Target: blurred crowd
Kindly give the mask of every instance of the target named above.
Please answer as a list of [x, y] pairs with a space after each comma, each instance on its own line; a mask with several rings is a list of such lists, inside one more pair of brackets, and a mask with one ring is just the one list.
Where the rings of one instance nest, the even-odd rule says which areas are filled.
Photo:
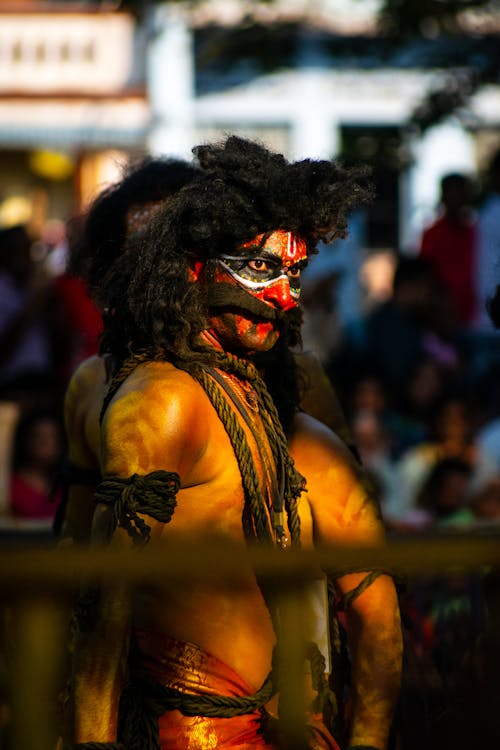
[[[478, 523], [495, 523], [500, 517], [500, 333], [493, 328], [487, 313], [487, 302], [500, 278], [500, 151], [493, 156], [483, 191], [470, 175], [450, 174], [442, 177], [440, 206], [435, 220], [423, 230], [417, 250], [404, 253], [392, 252], [392, 282], [385, 296], [344, 322], [335, 304], [336, 274], [328, 269], [304, 284], [305, 349], [310, 348], [321, 362], [341, 404], [351, 436], [376, 491], [389, 530], [396, 532]], [[51, 479], [64, 454], [62, 403], [67, 382], [78, 364], [96, 351], [103, 322], [82, 281], [71, 272], [69, 260], [80, 238], [81, 218], [66, 222], [51, 220], [35, 238], [24, 224], [0, 229], [0, 432], [3, 438], [0, 460], [0, 518], [19, 527], [26, 521], [51, 521], [58, 501], [50, 492]]]
[[[306, 345], [315, 348], [343, 408], [350, 443], [356, 448], [379, 502], [390, 538], [419, 537], [423, 556], [426, 538], [466, 532], [478, 539], [500, 528], [500, 331], [494, 327], [487, 308], [500, 282], [500, 151], [493, 155], [483, 184], [468, 174], [444, 174], [440, 187], [440, 203], [434, 219], [425, 228], [412, 252], [391, 252], [389, 284], [381, 285], [382, 293], [346, 322], [339, 321], [336, 303], [343, 275], [329, 269], [313, 278], [305, 290]], [[445, 570], [440, 574], [415, 577], [400, 583], [400, 603], [404, 626], [405, 658], [400, 705], [393, 747], [409, 750], [473, 747], [480, 742], [498, 747], [500, 740], [498, 669], [500, 662], [498, 606], [500, 595], [498, 570], [479, 570], [468, 573]], [[331, 331], [331, 338], [317, 347], [317, 337]]]
[[50, 221], [40, 236], [34, 237], [26, 225], [16, 225], [0, 229], [0, 435], [0, 523], [4, 539], [15, 532], [50, 532], [58, 502], [57, 477], [64, 459], [65, 439], [63, 420], [63, 404], [65, 388], [74, 369], [83, 359], [96, 352], [102, 324], [100, 314], [89, 297], [83, 282], [68, 270], [72, 225], [59, 221]]
[[[342, 405], [351, 436], [375, 488], [388, 529], [395, 534], [500, 522], [500, 335], [488, 317], [487, 305], [500, 281], [500, 151], [492, 159], [482, 194], [471, 176], [451, 173], [442, 177], [440, 206], [435, 220], [423, 230], [418, 247], [412, 252], [391, 254], [392, 274], [387, 294], [341, 326], [336, 319], [335, 285], [339, 280], [325, 272], [306, 288], [306, 320], [312, 314], [315, 331], [336, 330], [331, 344], [320, 351], [321, 360]], [[323, 315], [318, 317], [319, 298], [322, 293]], [[305, 345], [315, 346], [315, 341], [306, 337]]]
[[[375, 489], [389, 530], [397, 532], [498, 522], [500, 515], [500, 335], [488, 319], [487, 304], [500, 277], [500, 151], [493, 155], [485, 184], [466, 174], [449, 174], [442, 177], [440, 203], [435, 220], [426, 227], [414, 252], [392, 253], [392, 279], [386, 295], [344, 322], [334, 302], [338, 276], [328, 268], [304, 285], [305, 328], [304, 343], [320, 360], [341, 404], [350, 434]], [[0, 228], [0, 432], [3, 438], [0, 460], [0, 519], [18, 527], [25, 521], [49, 522], [54, 514], [58, 499], [50, 492], [51, 480], [64, 454], [62, 403], [67, 382], [78, 364], [96, 351], [103, 322], [82, 281], [70, 271], [71, 251], [80, 241], [81, 219], [49, 221], [37, 237], [24, 224]]]
[[[305, 347], [317, 356], [343, 410], [346, 428], [342, 436], [355, 448], [368, 474], [390, 536], [495, 528], [500, 522], [500, 335], [487, 316], [487, 303], [500, 279], [500, 151], [492, 159], [486, 181], [482, 185], [470, 175], [450, 174], [442, 178], [440, 207], [435, 219], [423, 232], [417, 248], [410, 252], [391, 252], [393, 275], [388, 293], [347, 321], [341, 320], [335, 303], [338, 275], [331, 271], [310, 279], [304, 287]], [[81, 229], [79, 221], [51, 221], [36, 238], [24, 224], [0, 228], [0, 530], [4, 539], [36, 532], [50, 538], [60, 495], [58, 480], [65, 458], [63, 399], [68, 380], [79, 363], [97, 351], [103, 322], [82, 281], [73, 273], [69, 260]], [[407, 643], [398, 748], [442, 747], [441, 720], [457, 697], [464, 654], [474, 654], [478, 639], [487, 633], [488, 603], [484, 585], [492, 579], [479, 574], [415, 580], [400, 591]], [[470, 740], [457, 715], [453, 715], [464, 742]], [[499, 700], [498, 688], [492, 688], [492, 700]], [[496, 728], [486, 737], [500, 740]], [[464, 698], [475, 705], [469, 689]], [[466, 747], [457, 735], [455, 747]], [[475, 671], [468, 684], [474, 687]]]

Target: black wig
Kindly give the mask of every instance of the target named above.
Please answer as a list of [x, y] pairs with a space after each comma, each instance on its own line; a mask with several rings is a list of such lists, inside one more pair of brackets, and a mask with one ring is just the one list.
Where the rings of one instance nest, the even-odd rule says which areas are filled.
[[140, 161], [129, 165], [120, 181], [103, 190], [92, 203], [84, 216], [79, 218], [75, 226], [74, 240], [71, 244], [70, 269], [74, 274], [84, 278], [92, 295], [99, 297], [99, 288], [102, 277], [121, 254], [126, 243], [129, 213], [131, 209], [153, 202], [159, 202], [169, 198], [198, 173], [198, 169], [193, 165], [183, 160], [178, 159], [146, 157]]
[[142, 237], [130, 240], [130, 250], [122, 254], [102, 279], [99, 289], [100, 302], [108, 309], [103, 347], [121, 361], [141, 350], [149, 350], [154, 358], [185, 359], [199, 354], [198, 335], [206, 325], [207, 303], [202, 285], [189, 283], [189, 262], [198, 259], [205, 261], [222, 253], [233, 253], [240, 244], [266, 232], [281, 229], [295, 232], [306, 241], [309, 255], [314, 254], [319, 241], [329, 241], [346, 235], [347, 212], [371, 196], [365, 171], [360, 168], [345, 168], [333, 162], [308, 159], [292, 163], [261, 145], [232, 135], [223, 143], [198, 146], [193, 150], [202, 170], [173, 196], [166, 207], [159, 211]]

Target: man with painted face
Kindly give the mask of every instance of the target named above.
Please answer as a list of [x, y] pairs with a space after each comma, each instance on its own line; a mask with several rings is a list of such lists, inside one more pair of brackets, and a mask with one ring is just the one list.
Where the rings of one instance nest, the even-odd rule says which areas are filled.
[[[238, 544], [254, 543], [281, 548], [343, 543], [379, 544], [384, 536], [380, 518], [348, 449], [323, 425], [297, 411], [299, 392], [290, 346], [298, 342], [300, 272], [318, 241], [344, 233], [346, 211], [365, 195], [357, 174], [325, 161], [292, 163], [256, 144], [232, 136], [224, 143], [195, 148], [202, 172], [182, 188], [141, 239], [140, 253], [124, 252], [98, 288], [101, 302], [107, 309], [104, 349], [111, 355], [115, 370], [101, 410], [102, 481], [96, 492], [93, 531], [95, 541], [106, 539], [115, 548], [146, 543], [159, 546], [216, 537]], [[279, 738], [265, 717], [279, 678], [271, 667], [280, 628], [272, 591], [249, 570], [242, 570], [237, 584], [172, 581], [141, 587], [129, 598], [126, 585], [107, 585], [81, 609], [73, 666], [73, 728], [67, 741], [91, 748], [125, 747], [129, 750], [279, 747]], [[390, 576], [365, 571], [342, 574], [333, 584], [344, 603], [353, 659], [348, 741], [351, 747], [386, 749], [399, 684], [401, 641], [396, 593]], [[317, 712], [309, 717], [308, 735], [310, 748], [338, 747]], [[327, 685], [315, 675], [314, 690], [327, 697]]]

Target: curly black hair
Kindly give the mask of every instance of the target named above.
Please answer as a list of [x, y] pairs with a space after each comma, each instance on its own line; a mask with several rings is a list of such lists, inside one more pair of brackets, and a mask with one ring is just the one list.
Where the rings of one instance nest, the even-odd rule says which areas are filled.
[[70, 272], [84, 279], [92, 296], [99, 296], [99, 286], [103, 276], [123, 251], [127, 237], [129, 211], [133, 208], [165, 200], [176, 192], [200, 171], [186, 160], [148, 156], [125, 167], [122, 178], [116, 183], [103, 190], [91, 204], [85, 214], [75, 220], [70, 245]]
[[364, 168], [347, 168], [338, 163], [308, 159], [290, 163], [280, 154], [274, 153], [258, 143], [232, 135], [221, 143], [197, 146], [193, 150], [202, 171], [184, 186], [155, 217], [144, 236], [130, 241], [131, 251], [123, 253], [101, 280], [99, 294], [101, 302], [108, 310], [103, 349], [112, 353], [118, 362], [141, 350], [148, 349], [153, 357], [175, 360], [199, 356], [200, 350], [198, 335], [205, 326], [208, 305], [202, 285], [189, 283], [189, 263], [197, 259], [205, 261], [221, 254], [234, 252], [243, 243], [262, 233], [283, 229], [297, 233], [306, 241], [309, 255], [315, 254], [318, 242], [346, 236], [347, 212], [371, 197], [371, 187]]

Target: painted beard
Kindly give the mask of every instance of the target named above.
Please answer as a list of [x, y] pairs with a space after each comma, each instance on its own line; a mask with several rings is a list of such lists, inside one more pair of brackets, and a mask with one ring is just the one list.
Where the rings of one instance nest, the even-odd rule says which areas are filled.
[[219, 282], [210, 285], [207, 291], [208, 299], [208, 304], [210, 308], [236, 308], [241, 312], [246, 312], [253, 316], [268, 320], [280, 322], [286, 318], [286, 312], [270, 306], [270, 305], [258, 299], [239, 286], [232, 283], [224, 282]]
[[208, 286], [207, 292], [207, 300], [212, 318], [212, 326], [223, 347], [235, 353], [247, 353], [269, 351], [288, 328], [288, 321], [297, 315], [298, 308], [288, 311], [283, 311], [273, 307], [258, 299], [242, 288], [231, 283], [219, 282]]

